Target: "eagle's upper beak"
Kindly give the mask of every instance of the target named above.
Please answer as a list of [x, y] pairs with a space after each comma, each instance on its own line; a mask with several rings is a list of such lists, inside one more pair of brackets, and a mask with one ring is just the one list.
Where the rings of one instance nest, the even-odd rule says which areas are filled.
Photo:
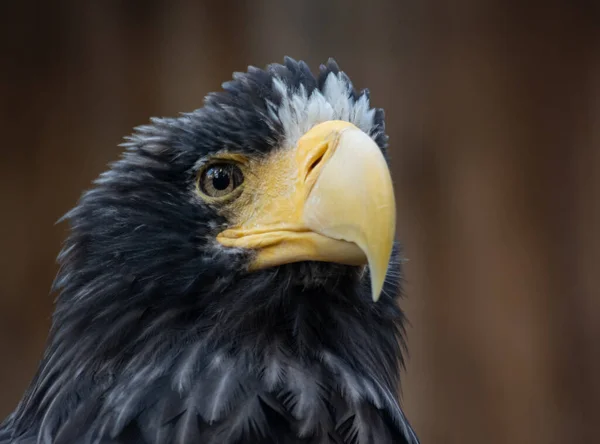
[[244, 203], [245, 208], [235, 226], [220, 233], [216, 239], [225, 246], [254, 249], [257, 253], [251, 266], [252, 270], [301, 261], [324, 261], [355, 265], [368, 264], [370, 270], [373, 300], [378, 300], [383, 286], [392, 250], [395, 230], [395, 203], [392, 182], [387, 164], [377, 144], [365, 133], [350, 123], [341, 121], [328, 121], [314, 127], [301, 138], [295, 148], [278, 150], [255, 171], [255, 179], [250, 188], [252, 199]]

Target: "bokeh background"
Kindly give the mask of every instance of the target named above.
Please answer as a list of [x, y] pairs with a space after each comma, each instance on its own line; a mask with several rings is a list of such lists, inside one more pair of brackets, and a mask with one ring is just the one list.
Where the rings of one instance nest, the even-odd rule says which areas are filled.
[[403, 404], [423, 443], [600, 443], [600, 176], [600, 2], [594, 1], [420, 0], [327, 1], [323, 0], [265, 0], [91, 1], [4, 2], [0, 7], [0, 361], [0, 417], [10, 413], [32, 376], [44, 346], [54, 298], [48, 291], [56, 270], [55, 259], [67, 228], [54, 222], [75, 203], [79, 195], [119, 152], [120, 139], [151, 116], [168, 116], [200, 107], [204, 96], [246, 66], [280, 62], [285, 54], [306, 61], [315, 68], [333, 55], [359, 88], [370, 87], [374, 104], [386, 110], [399, 212], [398, 230], [407, 257], [404, 307], [412, 323], [409, 332], [410, 357], [403, 381]]

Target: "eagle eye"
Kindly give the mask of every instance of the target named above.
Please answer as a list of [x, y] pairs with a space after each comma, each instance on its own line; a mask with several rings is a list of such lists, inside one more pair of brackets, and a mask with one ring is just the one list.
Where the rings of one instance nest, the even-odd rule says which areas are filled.
[[214, 163], [209, 165], [200, 172], [198, 183], [199, 190], [208, 197], [215, 198], [219, 198], [226, 197], [243, 183], [244, 178], [241, 169], [233, 163], [224, 163]]

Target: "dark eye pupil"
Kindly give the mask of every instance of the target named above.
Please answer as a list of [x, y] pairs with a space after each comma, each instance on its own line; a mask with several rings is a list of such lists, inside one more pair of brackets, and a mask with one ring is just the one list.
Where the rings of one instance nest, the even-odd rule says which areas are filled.
[[210, 165], [207, 169], [202, 171], [197, 183], [200, 191], [208, 196], [218, 198], [224, 197], [228, 195], [242, 184], [244, 178], [241, 169], [236, 165], [232, 163], [222, 163]]
[[231, 176], [229, 171], [227, 171], [223, 168], [216, 168], [211, 172], [212, 180], [212, 184], [215, 190], [221, 191], [225, 190], [229, 187], [231, 180]]

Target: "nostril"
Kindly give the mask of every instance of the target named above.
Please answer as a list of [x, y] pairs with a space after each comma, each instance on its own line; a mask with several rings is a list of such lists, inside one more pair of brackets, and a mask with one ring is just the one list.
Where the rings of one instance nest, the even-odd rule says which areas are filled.
[[312, 161], [308, 169], [307, 174], [310, 174], [321, 162], [324, 156], [325, 152], [324, 150], [323, 152], [316, 156]]

